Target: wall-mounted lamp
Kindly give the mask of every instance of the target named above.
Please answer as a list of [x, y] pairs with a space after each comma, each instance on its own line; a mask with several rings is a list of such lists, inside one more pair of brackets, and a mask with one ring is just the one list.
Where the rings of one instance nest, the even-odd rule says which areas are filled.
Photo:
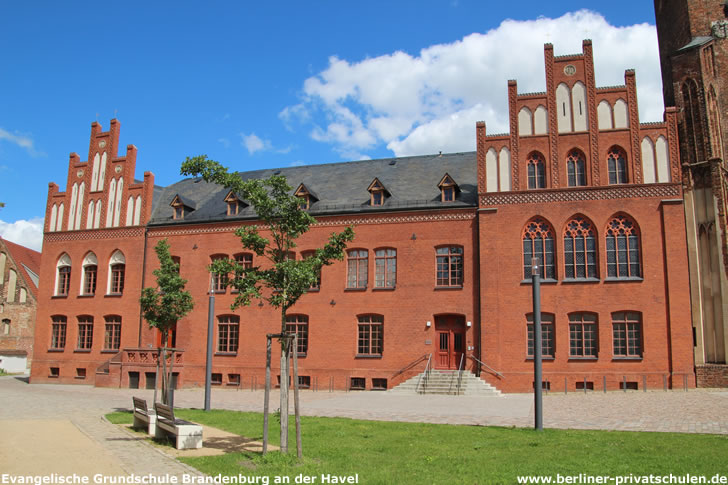
[[198, 245], [196, 244], [194, 244], [192, 248], [194, 250], [198, 249]]
[[264, 305], [262, 301], [260, 301], [258, 305], [258, 307], [261, 307], [261, 309]]
[[467, 321], [466, 325], [468, 328], [472, 327], [472, 323], [471, 321]]
[[330, 302], [331, 307], [332, 306], [335, 306], [336, 304], [335, 300], [333, 298]]
[[426, 327], [429, 327], [427, 328], [431, 327], [431, 321], [427, 321], [426, 323]]
[[417, 238], [416, 234], [414, 232], [411, 237], [411, 240], [415, 241]]

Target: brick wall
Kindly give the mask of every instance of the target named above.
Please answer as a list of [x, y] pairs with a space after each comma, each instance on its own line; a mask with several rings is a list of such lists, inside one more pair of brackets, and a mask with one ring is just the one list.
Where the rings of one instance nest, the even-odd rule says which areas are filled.
[[728, 387], [728, 365], [710, 364], [696, 366], [697, 387], [714, 388], [724, 388]]

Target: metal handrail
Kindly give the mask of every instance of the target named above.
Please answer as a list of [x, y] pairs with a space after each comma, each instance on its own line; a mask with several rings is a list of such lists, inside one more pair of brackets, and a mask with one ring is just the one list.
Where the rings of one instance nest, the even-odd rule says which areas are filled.
[[430, 353], [428, 357], [427, 363], [424, 372], [419, 376], [417, 384], [415, 390], [415, 392], [419, 393], [421, 383], [424, 375], [424, 392], [426, 392], [427, 380], [428, 382], [430, 372], [431, 360], [432, 354]]
[[463, 371], [463, 365], [465, 354], [464, 352], [462, 355], [461, 353], [461, 358], [458, 371], [459, 373], [458, 377], [457, 390], [457, 395], [459, 395], [461, 390], [461, 386]]
[[[403, 373], [416, 365], [427, 358], [428, 354], [423, 354], [423, 355], [419, 357], [398, 371], [393, 374], [392, 377], [395, 377], [402, 374]], [[429, 356], [431, 356], [431, 354], [429, 354]]]
[[469, 355], [470, 358], [477, 362], [482, 366], [489, 370], [489, 371], [495, 375], [500, 378], [504, 378], [503, 374], [502, 374], [489, 366], [472, 355]]

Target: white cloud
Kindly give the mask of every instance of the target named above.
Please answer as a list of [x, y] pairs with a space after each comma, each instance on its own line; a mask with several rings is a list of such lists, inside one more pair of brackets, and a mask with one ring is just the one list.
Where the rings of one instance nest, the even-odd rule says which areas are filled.
[[230, 140], [226, 138], [219, 138], [217, 141], [222, 144], [225, 148], [229, 148], [230, 146]]
[[657, 40], [654, 26], [645, 24], [622, 27], [611, 26], [599, 13], [583, 10], [554, 19], [543, 18], [527, 21], [506, 20], [488, 33], [473, 33], [456, 42], [431, 46], [421, 50], [417, 56], [399, 52], [354, 62], [331, 56], [328, 68], [304, 81], [301, 103], [286, 108], [278, 115], [290, 130], [295, 121], [310, 128], [310, 135], [314, 140], [331, 144], [343, 156], [362, 152], [384, 144], [398, 156], [475, 149], [475, 121], [486, 121], [488, 133], [508, 132], [507, 101], [507, 80], [516, 79], [521, 93], [545, 90], [543, 43], [551, 42], [557, 55], [581, 53], [583, 38], [593, 39], [596, 83], [600, 86], [624, 85], [624, 69], [636, 68], [640, 117], [644, 121], [661, 121], [663, 109]]
[[20, 245], [28, 247], [37, 251], [41, 251], [43, 236], [44, 217], [37, 217], [29, 220], [19, 220], [11, 223], [0, 220], [0, 236], [3, 238]]
[[257, 136], [256, 134], [252, 133], [249, 136], [241, 132], [242, 144], [248, 151], [251, 155], [258, 151], [268, 150], [272, 148], [271, 142], [268, 140], [264, 140]]
[[45, 154], [36, 150], [33, 140], [30, 137], [16, 133], [14, 134], [9, 132], [2, 128], [0, 128], [0, 140], [5, 140], [18, 146], [25, 149], [31, 156], [44, 156]]

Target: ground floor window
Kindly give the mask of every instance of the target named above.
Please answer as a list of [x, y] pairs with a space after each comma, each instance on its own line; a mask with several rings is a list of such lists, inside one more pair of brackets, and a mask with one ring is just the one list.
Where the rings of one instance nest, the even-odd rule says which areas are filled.
[[93, 317], [79, 317], [78, 330], [77, 350], [91, 350], [93, 341]]
[[[554, 318], [553, 314], [542, 313], [541, 319], [542, 341], [542, 357], [554, 358], [555, 353], [554, 330]], [[527, 317], [527, 354], [530, 358], [534, 356], [534, 330], [533, 315], [529, 314]]]
[[115, 316], [110, 317], [106, 317], [104, 341], [104, 350], [119, 350], [120, 346], [121, 317]]
[[612, 314], [613, 328], [613, 348], [614, 356], [618, 357], [637, 358], [642, 358], [642, 343], [641, 320], [641, 315], [636, 312], [616, 312]]
[[383, 317], [376, 315], [363, 315], [358, 318], [358, 339], [357, 354], [361, 356], [381, 356], [383, 351]]
[[597, 322], [596, 315], [585, 313], [577, 313], [569, 315], [570, 349], [570, 357], [597, 357], [598, 342], [597, 339]]
[[65, 316], [55, 316], [52, 320], [52, 325], [51, 348], [52, 349], [60, 350], [65, 348], [66, 340], [66, 325], [67, 321]]

